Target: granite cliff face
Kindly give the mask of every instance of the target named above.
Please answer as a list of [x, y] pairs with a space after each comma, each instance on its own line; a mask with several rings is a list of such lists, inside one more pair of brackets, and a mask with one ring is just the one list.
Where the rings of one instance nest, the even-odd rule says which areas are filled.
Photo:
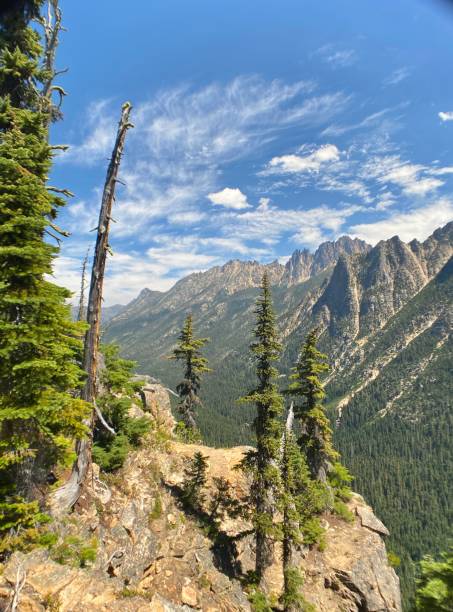
[[318, 274], [336, 263], [341, 256], [346, 255], [357, 255], [366, 253], [372, 248], [367, 243], [357, 238], [353, 239], [347, 236], [342, 236], [336, 241], [328, 241], [321, 244], [313, 254], [306, 249], [295, 251], [285, 266], [285, 272], [280, 283], [290, 286], [304, 281]]
[[[39, 550], [28, 554], [16, 553], [4, 567], [0, 577], [0, 609], [6, 609], [16, 595], [17, 609], [23, 612], [42, 612], [46, 610], [72, 611], [177, 612], [200, 610], [208, 612], [237, 612], [251, 609], [239, 578], [253, 566], [253, 543], [250, 536], [238, 539], [237, 535], [251, 527], [239, 519], [224, 519], [219, 527], [222, 536], [215, 543], [207, 537], [196, 517], [185, 514], [174, 491], [182, 483], [184, 466], [197, 450], [208, 458], [208, 489], [205, 504], [209, 503], [213, 478], [222, 476], [229, 481], [233, 495], [242, 496], [249, 487], [240, 472], [234, 469], [247, 447], [216, 449], [203, 446], [182, 444], [171, 439], [172, 421], [167, 392], [156, 383], [148, 383], [143, 391], [144, 405], [135, 407], [136, 415], [148, 414], [156, 426], [142, 448], [131, 455], [120, 472], [108, 478], [95, 471], [74, 514], [54, 525], [60, 542], [88, 541], [97, 543], [96, 559], [82, 569], [71, 566], [71, 559], [62, 564], [55, 561], [55, 553]], [[325, 551], [301, 549], [298, 557], [306, 576], [304, 591], [306, 598], [315, 605], [318, 612], [397, 612], [401, 610], [398, 578], [388, 563], [383, 537], [389, 532], [358, 495], [349, 504], [356, 517], [352, 525], [330, 515], [324, 516], [327, 544]], [[274, 564], [266, 574], [266, 588], [270, 594], [279, 592], [282, 585], [280, 553], [277, 549]]]

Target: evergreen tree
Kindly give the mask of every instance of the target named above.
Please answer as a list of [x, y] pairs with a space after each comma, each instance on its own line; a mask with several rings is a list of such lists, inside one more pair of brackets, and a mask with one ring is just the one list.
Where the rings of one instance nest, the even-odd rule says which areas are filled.
[[182, 499], [186, 507], [193, 511], [200, 511], [205, 497], [203, 491], [202, 491], [206, 484], [207, 479], [206, 475], [207, 469], [207, 457], [203, 456], [201, 452], [196, 452], [189, 464], [184, 471], [185, 477], [182, 488]]
[[332, 443], [332, 430], [322, 404], [325, 394], [320, 375], [329, 369], [325, 361], [326, 357], [316, 348], [318, 331], [313, 329], [308, 335], [302, 349], [301, 353], [290, 377], [291, 383], [287, 392], [295, 399], [295, 415], [300, 424], [301, 432], [298, 442], [306, 456], [312, 478], [327, 483], [327, 477], [339, 455], [334, 449]]
[[101, 371], [100, 380], [100, 391], [97, 403], [106, 422], [111, 430], [107, 429], [104, 424], [97, 422], [94, 429], [93, 446], [93, 459], [104, 471], [112, 471], [122, 466], [130, 449], [139, 446], [144, 435], [150, 428], [150, 420], [146, 417], [134, 418], [129, 415], [134, 396], [143, 384], [138, 381], [134, 382], [130, 379], [136, 362], [120, 358], [118, 346], [114, 344], [100, 346], [104, 358], [105, 366]]
[[35, 499], [35, 488], [45, 481], [53, 465], [68, 456], [73, 438], [84, 435], [82, 420], [87, 411], [85, 405], [70, 392], [80, 385], [81, 371], [77, 363], [81, 349], [81, 327], [71, 322], [69, 308], [65, 303], [71, 293], [45, 279], [52, 271], [52, 262], [59, 250], [45, 241], [48, 222], [55, 218], [59, 207], [66, 203], [45, 185], [51, 167], [52, 150], [48, 143], [48, 128], [51, 109], [39, 94], [40, 85], [48, 75], [40, 67], [42, 49], [38, 33], [29, 25], [30, 18], [37, 15], [42, 4], [40, 0], [17, 2], [12, 9], [4, 15], [0, 24], [0, 354], [0, 536], [32, 527], [40, 517]]
[[201, 403], [199, 395], [202, 374], [210, 371], [208, 364], [207, 359], [202, 356], [201, 351], [202, 347], [208, 342], [208, 338], [197, 338], [194, 336], [193, 323], [193, 318], [190, 313], [186, 318], [183, 328], [178, 338], [179, 342], [177, 347], [170, 358], [183, 362], [185, 366], [184, 380], [179, 383], [176, 388], [181, 399], [178, 406], [184, 424], [190, 431], [198, 431], [196, 421], [196, 409]]
[[273, 542], [277, 534], [274, 519], [280, 487], [280, 479], [279, 460], [282, 429], [280, 419], [283, 409], [283, 399], [278, 390], [277, 381], [278, 372], [273, 364], [279, 359], [281, 348], [277, 335], [275, 314], [273, 308], [268, 274], [264, 274], [261, 287], [261, 293], [256, 303], [256, 323], [254, 331], [255, 340], [250, 347], [256, 363], [257, 387], [239, 401], [255, 404], [257, 412], [254, 421], [254, 429], [256, 436], [256, 451], [252, 451], [247, 454], [242, 464], [252, 475], [251, 495], [254, 508], [252, 517], [255, 531], [256, 545], [256, 556], [255, 569], [257, 581], [261, 582], [265, 570], [273, 560]]
[[300, 527], [301, 518], [296, 498], [301, 494], [302, 482], [308, 474], [305, 462], [292, 432], [287, 429], [284, 433], [282, 459], [282, 513], [283, 517], [282, 530], [284, 591], [281, 600], [285, 612], [293, 612], [297, 610], [302, 610], [304, 601], [300, 591], [303, 581], [300, 571], [294, 561], [294, 548], [302, 542]]
[[416, 605], [417, 612], [451, 612], [453, 609], [453, 546], [448, 553], [444, 553], [441, 560], [436, 561], [429, 557], [425, 558], [421, 563], [421, 577], [417, 582]]
[[321, 540], [323, 532], [318, 516], [325, 506], [325, 492], [319, 484], [311, 479], [305, 456], [301, 451], [292, 430], [293, 416], [292, 405], [288, 414], [285, 431], [282, 439], [281, 460], [282, 488], [281, 498], [283, 561], [284, 590], [280, 599], [285, 612], [294, 612], [300, 610], [307, 612], [313, 608], [303, 597], [301, 590], [303, 583], [303, 577], [294, 558], [295, 549], [302, 544], [311, 546]]

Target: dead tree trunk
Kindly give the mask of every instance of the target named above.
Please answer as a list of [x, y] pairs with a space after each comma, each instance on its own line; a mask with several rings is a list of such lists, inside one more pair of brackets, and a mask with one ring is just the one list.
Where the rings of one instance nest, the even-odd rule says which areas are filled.
[[102, 299], [103, 285], [106, 260], [109, 249], [108, 239], [111, 219], [111, 214], [120, 163], [127, 131], [132, 125], [129, 121], [131, 106], [129, 102], [123, 105], [116, 139], [105, 182], [97, 232], [97, 237], [93, 262], [87, 314], [87, 322], [89, 326], [85, 339], [84, 350], [83, 367], [87, 375], [86, 382], [81, 394], [82, 399], [93, 405], [93, 409], [85, 424], [89, 431], [88, 436], [78, 441], [76, 447], [77, 458], [73, 466], [72, 473], [66, 484], [55, 492], [51, 501], [52, 511], [57, 514], [74, 506], [78, 499], [91, 465], [91, 456], [93, 429], [96, 416], [96, 406], [95, 402]]

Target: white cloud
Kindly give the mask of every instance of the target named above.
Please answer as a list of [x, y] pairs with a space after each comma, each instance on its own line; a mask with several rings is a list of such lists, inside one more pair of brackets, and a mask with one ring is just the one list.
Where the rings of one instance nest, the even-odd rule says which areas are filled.
[[264, 173], [289, 173], [318, 172], [321, 170], [321, 166], [328, 163], [337, 161], [340, 157], [340, 152], [336, 146], [331, 144], [321, 145], [318, 149], [313, 150], [310, 154], [304, 156], [296, 155], [286, 155], [272, 158], [269, 163]]
[[351, 49], [336, 49], [334, 44], [327, 44], [316, 50], [312, 55], [320, 57], [325, 62], [335, 67], [346, 67], [354, 64], [357, 60], [357, 54], [355, 50]]
[[182, 211], [174, 214], [170, 214], [167, 218], [167, 220], [170, 224], [178, 226], [179, 225], [191, 225], [196, 224], [205, 219], [206, 219], [206, 214], [200, 211], [194, 210], [189, 210], [185, 211]]
[[398, 84], [410, 76], [411, 72], [408, 67], [402, 67], [397, 69], [390, 74], [383, 82], [383, 86], [390, 86]]
[[439, 118], [444, 122], [451, 121], [453, 121], [453, 111], [443, 112], [442, 111], [438, 113]]
[[225, 188], [218, 192], [208, 194], [208, 198], [213, 204], [236, 210], [244, 209], [250, 207], [250, 205], [247, 201], [247, 197], [237, 188]]
[[444, 175], [453, 174], [453, 166], [446, 166], [448, 167], [434, 168], [429, 171], [430, 174], [435, 176], [439, 175], [440, 176]]
[[[161, 91], [149, 101], [138, 105], [133, 111], [133, 121], [136, 127], [128, 134], [127, 153], [123, 161], [121, 176], [127, 185], [118, 198], [115, 213], [118, 223], [113, 229], [114, 236], [146, 236], [146, 228], [158, 222], [168, 222], [176, 224], [183, 214], [189, 219], [196, 219], [196, 211], [202, 214], [206, 212], [202, 205], [207, 194], [219, 194], [220, 169], [225, 165], [246, 156], [275, 139], [282, 130], [288, 130], [294, 126], [321, 125], [345, 108], [349, 98], [340, 92], [313, 96], [314, 83], [303, 81], [287, 84], [277, 80], [269, 81], [254, 76], [237, 78], [226, 84], [215, 83], [197, 91], [188, 86]], [[239, 210], [247, 203], [240, 197], [219, 203], [218, 210], [229, 205]]]
[[233, 217], [224, 216], [222, 220], [222, 231], [227, 235], [231, 233], [240, 231], [241, 235], [246, 235], [248, 240], [256, 240], [271, 247], [285, 237], [291, 238], [298, 245], [303, 245], [315, 247], [323, 240], [328, 239], [340, 232], [347, 218], [361, 209], [357, 206], [346, 206], [342, 208], [334, 208], [324, 205], [308, 209], [282, 209], [265, 202], [253, 210], [237, 214]]
[[100, 100], [90, 104], [83, 119], [82, 126], [86, 126], [82, 133], [85, 132], [85, 139], [78, 144], [71, 144], [69, 149], [56, 157], [58, 161], [84, 165], [93, 165], [102, 160], [107, 160], [111, 153], [116, 133], [116, 122], [109, 109], [109, 100]]
[[406, 194], [423, 196], [443, 185], [443, 181], [433, 178], [419, 178], [420, 174], [425, 168], [419, 165], [407, 163], [395, 167], [381, 177], [380, 181], [384, 183], [390, 182], [400, 186]]
[[426, 206], [413, 209], [407, 212], [396, 212], [385, 219], [374, 223], [366, 223], [354, 225], [349, 229], [349, 233], [366, 241], [371, 244], [375, 244], [379, 241], [397, 235], [404, 241], [408, 242], [413, 239], [424, 240], [438, 227], [447, 223], [453, 219], [453, 201], [446, 198], [442, 198]]
[[327, 62], [335, 66], [345, 67], [354, 64], [357, 59], [355, 50], [343, 50], [341, 51], [337, 51], [329, 55], [325, 58]]
[[396, 185], [402, 190], [405, 195], [422, 197], [444, 185], [444, 181], [431, 176], [432, 173], [430, 168], [426, 166], [418, 164], [414, 164], [404, 161], [398, 156], [377, 156], [370, 159], [365, 163], [361, 171], [362, 175], [369, 178], [375, 178], [379, 183], [387, 185], [388, 183]]

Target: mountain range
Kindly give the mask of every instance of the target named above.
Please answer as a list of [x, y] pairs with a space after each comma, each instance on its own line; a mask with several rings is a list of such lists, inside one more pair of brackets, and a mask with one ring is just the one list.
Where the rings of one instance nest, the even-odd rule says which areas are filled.
[[390, 548], [402, 558], [403, 591], [410, 597], [413, 581], [413, 563], [426, 553], [445, 548], [445, 538], [451, 533], [453, 499], [451, 435], [453, 431], [451, 365], [452, 282], [453, 222], [435, 231], [427, 240], [405, 243], [396, 236], [372, 246], [347, 236], [321, 244], [314, 253], [296, 250], [285, 265], [275, 262], [268, 264], [235, 260], [182, 279], [166, 293], [144, 289], [133, 302], [116, 310], [105, 324], [104, 340], [118, 342], [124, 356], [138, 361], [138, 371], [159, 378], [173, 389], [183, 373], [168, 357], [187, 313], [193, 313], [197, 335], [211, 338], [205, 352], [213, 372], [205, 377], [199, 424], [206, 441], [219, 447], [253, 442], [251, 427], [253, 408], [237, 404], [237, 399], [253, 386], [254, 374], [248, 347], [252, 339], [254, 305], [263, 271], [267, 271], [273, 287], [273, 296], [284, 350], [280, 365], [283, 389], [307, 331], [316, 326], [320, 331], [320, 348], [327, 354], [331, 368], [325, 382], [337, 446], [356, 479], [354, 488], [364, 495], [391, 530]]

